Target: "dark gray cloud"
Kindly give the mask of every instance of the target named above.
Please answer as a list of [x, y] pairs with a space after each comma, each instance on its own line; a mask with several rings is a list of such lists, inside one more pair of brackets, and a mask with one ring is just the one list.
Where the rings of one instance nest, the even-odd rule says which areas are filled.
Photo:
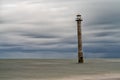
[[83, 49], [85, 57], [120, 57], [119, 53], [120, 51], [119, 49], [120, 45], [120, 12], [119, 7], [120, 1], [118, 0], [99, 0], [101, 1], [95, 0], [90, 0], [92, 1], [84, 0], [77, 0], [79, 1], [71, 0], [39, 0], [2, 0], [0, 8], [0, 38], [0, 58], [77, 58], [77, 34], [76, 29], [75, 15], [79, 13], [82, 14], [83, 20], [82, 24], [83, 42]]
[[48, 34], [37, 34], [25, 33], [26, 34], [21, 34], [19, 35], [24, 36], [32, 38], [58, 38], [58, 36], [56, 36]]
[[[92, 54], [91, 53], [95, 55], [98, 54], [103, 56], [98, 56], [101, 57], [107, 57], [114, 58], [119, 57], [119, 50], [120, 44], [109, 44], [111, 43], [107, 44], [103, 44], [99, 43], [99, 45], [98, 43], [96, 47], [96, 45], [91, 45], [91, 48], [88, 47], [90, 46], [84, 46], [84, 49], [85, 53], [86, 53], [90, 54], [88, 53]], [[85, 55], [88, 56], [87, 54]], [[91, 57], [92, 57], [92, 56], [91, 55]]]

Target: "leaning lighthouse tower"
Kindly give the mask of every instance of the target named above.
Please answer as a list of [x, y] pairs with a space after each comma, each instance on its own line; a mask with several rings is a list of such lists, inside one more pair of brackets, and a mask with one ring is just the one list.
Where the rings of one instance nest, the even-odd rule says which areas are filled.
[[82, 37], [81, 26], [81, 22], [84, 20], [81, 19], [81, 15], [77, 15], [76, 22], [77, 20], [77, 29], [78, 41], [78, 63], [83, 63], [84, 62], [83, 58], [82, 45]]

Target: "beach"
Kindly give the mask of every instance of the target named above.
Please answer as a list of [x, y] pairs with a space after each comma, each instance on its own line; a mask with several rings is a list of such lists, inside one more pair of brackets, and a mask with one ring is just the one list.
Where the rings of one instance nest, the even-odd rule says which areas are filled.
[[81, 64], [78, 64], [76, 59], [1, 59], [0, 62], [0, 80], [120, 80], [120, 59], [85, 59], [85, 63]]
[[67, 78], [55, 79], [53, 80], [120, 80], [120, 74], [101, 74], [97, 75], [89, 75], [79, 76], [67, 77], [69, 78], [65, 77]]

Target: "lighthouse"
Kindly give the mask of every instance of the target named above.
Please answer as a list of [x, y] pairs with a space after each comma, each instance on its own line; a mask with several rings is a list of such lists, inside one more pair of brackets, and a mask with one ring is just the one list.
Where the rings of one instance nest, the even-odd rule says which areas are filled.
[[76, 22], [77, 20], [77, 30], [78, 42], [78, 63], [84, 63], [83, 55], [82, 48], [82, 38], [81, 25], [82, 20], [83, 21], [81, 17], [81, 15], [77, 15]]

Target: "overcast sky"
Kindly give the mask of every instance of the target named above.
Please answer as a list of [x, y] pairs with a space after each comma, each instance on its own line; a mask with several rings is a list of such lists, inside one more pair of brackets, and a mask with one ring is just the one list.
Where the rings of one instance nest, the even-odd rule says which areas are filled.
[[77, 58], [77, 29], [75, 19], [77, 14], [81, 14], [83, 19], [82, 25], [83, 47], [84, 56], [87, 57], [120, 57], [120, 0], [1, 0], [0, 3], [0, 58]]

